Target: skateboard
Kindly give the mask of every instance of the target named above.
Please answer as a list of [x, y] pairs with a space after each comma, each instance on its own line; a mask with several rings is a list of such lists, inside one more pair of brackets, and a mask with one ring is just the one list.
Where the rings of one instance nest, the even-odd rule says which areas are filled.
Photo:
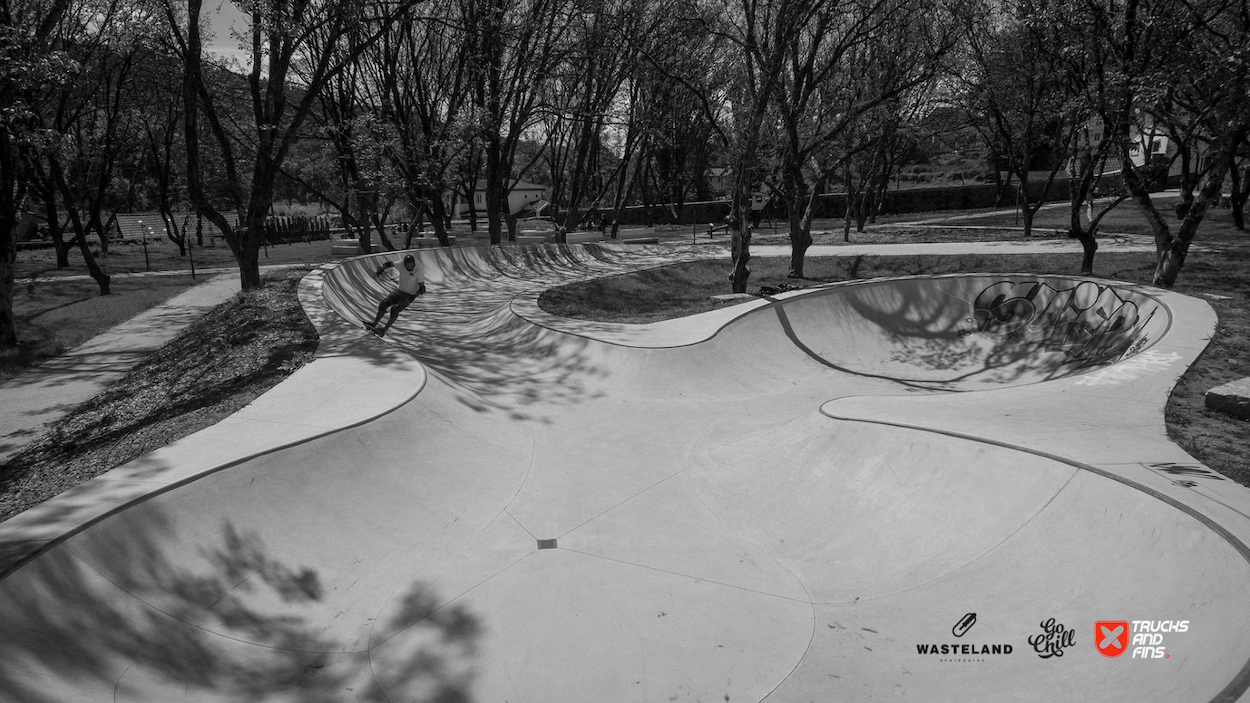
[[385, 337], [385, 331], [379, 329], [371, 322], [361, 320], [362, 324], [365, 330], [370, 332], [380, 337]]

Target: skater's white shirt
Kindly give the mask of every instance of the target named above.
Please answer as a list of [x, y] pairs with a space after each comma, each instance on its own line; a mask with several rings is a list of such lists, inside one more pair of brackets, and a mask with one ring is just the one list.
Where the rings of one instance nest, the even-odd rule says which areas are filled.
[[418, 295], [419, 287], [423, 282], [423, 273], [420, 261], [417, 261], [412, 271], [407, 269], [402, 260], [392, 262], [398, 275], [398, 285], [399, 289], [411, 295]]

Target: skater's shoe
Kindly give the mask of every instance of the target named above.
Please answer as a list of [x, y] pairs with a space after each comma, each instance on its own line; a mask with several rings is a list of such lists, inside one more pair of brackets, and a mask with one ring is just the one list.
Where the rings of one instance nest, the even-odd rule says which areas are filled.
[[378, 337], [384, 337], [386, 333], [386, 329], [384, 328], [370, 327], [371, 331]]

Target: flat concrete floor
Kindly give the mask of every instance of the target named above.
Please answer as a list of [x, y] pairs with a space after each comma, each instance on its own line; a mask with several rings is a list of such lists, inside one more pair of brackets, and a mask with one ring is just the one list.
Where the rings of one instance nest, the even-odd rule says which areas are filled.
[[[538, 309], [537, 296], [551, 285], [713, 255], [709, 248], [540, 246], [530, 248], [420, 252], [430, 288], [380, 341], [359, 328], [391, 283], [371, 276], [378, 258], [353, 259], [309, 278], [304, 300], [324, 339], [318, 357], [247, 418], [111, 479], [137, 491], [125, 505], [83, 518], [68, 538], [31, 538], [42, 546], [0, 582], [0, 691], [15, 701], [861, 701], [1230, 701], [1244, 698], [1250, 675], [1250, 492], [1207, 469], [1166, 439], [1161, 413], [1171, 386], [1204, 347], [1216, 322], [1209, 305], [1174, 293], [1106, 281], [995, 275], [911, 278], [826, 287], [654, 325], [627, 326], [555, 318]], [[294, 428], [285, 448], [229, 453], [261, 422]], [[216, 453], [206, 469], [190, 476], [185, 462]]]

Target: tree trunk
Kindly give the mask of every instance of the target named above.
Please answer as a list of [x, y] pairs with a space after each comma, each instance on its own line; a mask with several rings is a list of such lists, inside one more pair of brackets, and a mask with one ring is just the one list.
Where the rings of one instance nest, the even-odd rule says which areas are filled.
[[1078, 228], [1078, 231], [1074, 233], [1082, 245], [1083, 251], [1080, 274], [1090, 276], [1094, 275], [1094, 260], [1098, 245], [1095, 236], [1096, 231], [1093, 227], [1087, 230], [1083, 228]]
[[64, 233], [59, 218], [55, 203], [55, 191], [50, 190], [45, 207], [45, 216], [48, 226], [50, 238], [53, 244], [57, 269], [64, 269], [69, 267], [69, 251], [75, 244], [74, 239], [68, 242], [64, 241]]
[[259, 269], [259, 255], [264, 236], [264, 226], [269, 207], [263, 207], [254, 200], [246, 213], [242, 226], [243, 231], [237, 235], [238, 245], [234, 252], [239, 265], [241, 290], [245, 292], [261, 288], [261, 279]]
[[731, 246], [733, 265], [730, 276], [733, 293], [746, 293], [750, 271], [748, 264], [751, 258], [750, 249], [751, 232], [741, 217], [742, 207], [735, 207], [735, 211], [731, 216], [730, 226]]
[[[75, 239], [78, 243], [80, 253], [87, 265], [89, 274], [96, 282], [101, 295], [111, 295], [111, 278], [99, 265], [89, 247], [85, 228], [76, 210], [71, 207], [68, 210], [75, 233]], [[101, 232], [99, 237], [103, 238], [105, 234]]]
[[431, 217], [431, 223], [434, 229], [435, 235], [438, 240], [441, 247], [450, 247], [450, 243], [446, 221], [447, 218], [444, 204], [441, 197], [433, 197], [428, 199]]
[[513, 213], [508, 210], [505, 210], [504, 218], [508, 231], [508, 241], [515, 242], [518, 229], [519, 218]]
[[788, 277], [801, 279], [805, 277], [804, 272], [805, 254], [813, 242], [811, 235], [811, 226], [814, 216], [816, 204], [821, 188], [819, 183], [811, 189], [808, 196], [806, 206], [799, 217], [792, 206], [786, 209], [790, 212], [789, 219], [791, 246], [792, 247]]
[[1239, 230], [1245, 231], [1245, 205], [1250, 194], [1250, 182], [1243, 180], [1240, 166], [1236, 162], [1235, 155], [1230, 155], [1229, 176], [1231, 181], [1230, 204], [1234, 226]]
[[[76, 204], [72, 199], [72, 192], [58, 160], [54, 158], [49, 158], [49, 172], [55, 186], [60, 192], [74, 231], [74, 237], [78, 244], [80, 252], [88, 268], [89, 275], [95, 280], [102, 295], [110, 295], [110, 278], [99, 265], [89, 248], [87, 237], [89, 226], [83, 223]], [[96, 229], [101, 241], [101, 252], [107, 252], [105, 241], [108, 234], [97, 225]], [[98, 218], [93, 218], [91, 224], [98, 224]]]
[[478, 230], [478, 216], [476, 206], [473, 195], [474, 191], [470, 190], [466, 199], [468, 207], [469, 224], [470, 232], [476, 233]]
[[485, 205], [490, 245], [498, 245], [502, 243], [502, 210], [508, 209], [504, 200], [507, 198], [504, 182], [508, 177], [504, 170], [503, 156], [502, 152], [503, 146], [497, 134], [493, 135], [488, 144], [487, 151], [487, 160], [485, 178]]
[[844, 243], [849, 243], [849, 237], [854, 214], [854, 202], [855, 198], [848, 188], [845, 197], [845, 205], [843, 233], [843, 239]]
[[1024, 226], [1023, 236], [1026, 238], [1030, 237], [1033, 226], [1034, 217], [1036, 212], [1033, 208], [1029, 207], [1027, 201], [1021, 209], [1021, 215]]
[[17, 249], [16, 232], [19, 219], [16, 194], [18, 177], [17, 170], [17, 155], [10, 138], [7, 125], [0, 121], [0, 348], [15, 347], [19, 342], [13, 305], [15, 290], [15, 264]]
[[167, 237], [171, 242], [175, 243], [179, 250], [180, 256], [186, 256], [187, 234], [187, 227], [184, 226], [180, 232], [177, 221], [167, 204], [163, 204], [160, 212], [165, 229]]
[[1027, 238], [1031, 236], [1034, 218], [1036, 210], [1032, 208], [1030, 201], [1029, 190], [1030, 181], [1028, 171], [1017, 174], [1019, 178], [1018, 188], [1020, 203], [1019, 208], [1024, 227], [1023, 233], [1023, 237]]
[[1161, 287], [1171, 288], [1184, 264], [1191, 243], [1210, 203], [1218, 199], [1227, 167], [1227, 162], [1221, 159], [1212, 169], [1198, 197], [1193, 200], [1182, 221], [1175, 238], [1168, 237], [1156, 240], [1158, 259], [1153, 284]]
[[869, 214], [875, 207], [875, 202], [873, 198], [875, 191], [875, 185], [870, 183], [866, 183], [860, 197], [860, 201], [856, 211], [856, 231], [862, 234]]
[[1091, 216], [1091, 224], [1087, 227], [1083, 226], [1080, 220], [1080, 208], [1077, 206], [1072, 208], [1070, 218], [1069, 237], [1078, 239], [1082, 245], [1083, 251], [1080, 273], [1091, 277], [1094, 273], [1093, 264], [1098, 245], [1096, 239], [1097, 225]]
[[16, 239], [14, 235], [16, 222], [11, 213], [15, 214], [16, 208], [9, 208], [7, 203], [0, 203], [0, 348], [14, 347], [19, 343], [13, 305], [15, 286]]
[[805, 254], [813, 241], [809, 231], [802, 227], [801, 223], [791, 221], [791, 229], [790, 233], [791, 253], [788, 277], [801, 279], [805, 277], [804, 272]]

